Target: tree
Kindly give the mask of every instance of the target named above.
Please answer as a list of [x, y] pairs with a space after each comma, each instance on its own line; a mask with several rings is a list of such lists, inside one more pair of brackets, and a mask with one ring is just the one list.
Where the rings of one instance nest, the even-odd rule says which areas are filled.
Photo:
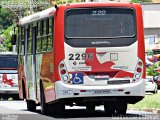
[[148, 3], [146, 2], [152, 2], [152, 0], [131, 0], [131, 2], [136, 3], [146, 3], [144, 2]]
[[11, 14], [9, 10], [2, 8], [0, 10], [0, 29], [1, 33], [0, 34], [2, 34], [3, 30], [3, 29], [7, 29], [8, 27], [12, 25], [16, 18], [14, 14]]
[[3, 36], [5, 36], [5, 38], [4, 43], [6, 44], [4, 44], [7, 51], [12, 51], [11, 37], [12, 35], [14, 26], [13, 25], [7, 28], [7, 29], [3, 31]]

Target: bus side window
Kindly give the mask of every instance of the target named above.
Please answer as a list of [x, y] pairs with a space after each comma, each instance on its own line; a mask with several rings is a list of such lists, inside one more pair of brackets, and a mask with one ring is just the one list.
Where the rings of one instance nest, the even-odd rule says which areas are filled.
[[41, 21], [38, 21], [37, 24], [37, 35], [36, 33], [37, 37], [36, 41], [37, 39], [36, 44], [36, 53], [40, 53], [42, 48], [42, 41], [41, 40], [42, 36], [41, 38], [42, 34], [42, 28]]
[[50, 18], [49, 19], [49, 26], [48, 30], [49, 28], [48, 39], [48, 48], [47, 46], [48, 50], [48, 51], [52, 51], [53, 46], [52, 42], [53, 44], [53, 37], [54, 23], [54, 18], [52, 17]]
[[20, 50], [20, 55], [24, 55], [24, 49], [25, 49], [24, 45], [26, 45], [24, 43], [25, 39], [24, 41], [25, 37], [25, 30], [23, 26], [21, 29], [21, 33], [19, 37], [21, 38], [19, 38], [20, 40], [20, 44], [19, 42]]
[[27, 46], [28, 44], [27, 48], [28, 54], [32, 54], [32, 25], [29, 25], [28, 27], [28, 31], [27, 34], [28, 32], [27, 39], [27, 43], [28, 41]]
[[42, 30], [43, 28], [42, 35], [42, 52], [46, 52], [47, 48], [47, 35], [46, 28], [47, 30], [47, 26], [46, 22], [47, 24], [46, 20], [43, 20], [42, 23], [42, 27], [43, 25]]
[[21, 39], [21, 27], [18, 27], [18, 53], [20, 56], [21, 52], [21, 46], [20, 48], [21, 44], [20, 45], [21, 41], [20, 43], [21, 40], [20, 37]]

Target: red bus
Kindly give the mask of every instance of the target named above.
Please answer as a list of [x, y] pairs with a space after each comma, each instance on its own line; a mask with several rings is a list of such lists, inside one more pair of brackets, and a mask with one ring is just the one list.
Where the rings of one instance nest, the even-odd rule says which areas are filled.
[[20, 99], [26, 99], [28, 110], [35, 110], [36, 106], [40, 104], [42, 113], [46, 114], [50, 111], [55, 112], [59, 112], [65, 109], [65, 105], [69, 105], [86, 106], [87, 110], [94, 110], [96, 106], [103, 105], [105, 110], [106, 114], [112, 114], [116, 113], [121, 114], [125, 114], [127, 109], [127, 104], [133, 104], [143, 99], [145, 94], [145, 85], [144, 81], [145, 75], [145, 54], [144, 41], [143, 24], [141, 7], [139, 4], [127, 3], [79, 3], [75, 4], [68, 4], [56, 6], [54, 7], [21, 19], [19, 22], [18, 39], [17, 43], [18, 47], [19, 66], [18, 73]]

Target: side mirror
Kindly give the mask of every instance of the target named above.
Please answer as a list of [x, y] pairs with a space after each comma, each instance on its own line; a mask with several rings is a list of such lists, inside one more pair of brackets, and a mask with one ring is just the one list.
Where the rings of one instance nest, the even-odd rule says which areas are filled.
[[16, 34], [13, 34], [11, 38], [11, 41], [12, 45], [16, 45], [16, 41], [17, 37]]

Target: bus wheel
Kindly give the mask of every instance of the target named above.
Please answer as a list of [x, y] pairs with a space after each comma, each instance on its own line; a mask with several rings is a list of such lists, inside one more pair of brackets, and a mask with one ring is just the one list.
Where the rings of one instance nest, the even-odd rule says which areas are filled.
[[125, 102], [118, 102], [118, 103], [116, 107], [116, 113], [119, 114], [123, 114], [121, 115], [126, 114], [127, 108], [127, 103]]
[[155, 91], [151, 92], [154, 94], [158, 93], [158, 90], [156, 88]]
[[114, 113], [115, 115], [116, 105], [114, 102], [106, 102], [105, 104], [104, 102], [104, 107], [106, 115], [108, 116], [112, 116]]
[[63, 112], [65, 109], [65, 104], [61, 101], [57, 101], [59, 102], [52, 103], [51, 107], [52, 105], [52, 112], [55, 113], [59, 113], [57, 114], [61, 113], [59, 114], [63, 113]]
[[48, 105], [49, 104], [45, 103], [45, 99], [43, 87], [42, 83], [41, 82], [40, 89], [40, 94], [41, 104], [40, 102], [41, 106], [41, 113], [45, 115], [47, 115], [49, 113], [48, 109]]
[[90, 111], [94, 111], [95, 109], [95, 105], [93, 104], [87, 104], [86, 107], [87, 110]]
[[28, 111], [35, 111], [36, 109], [36, 103], [35, 102], [30, 100], [26, 100], [27, 106]]

